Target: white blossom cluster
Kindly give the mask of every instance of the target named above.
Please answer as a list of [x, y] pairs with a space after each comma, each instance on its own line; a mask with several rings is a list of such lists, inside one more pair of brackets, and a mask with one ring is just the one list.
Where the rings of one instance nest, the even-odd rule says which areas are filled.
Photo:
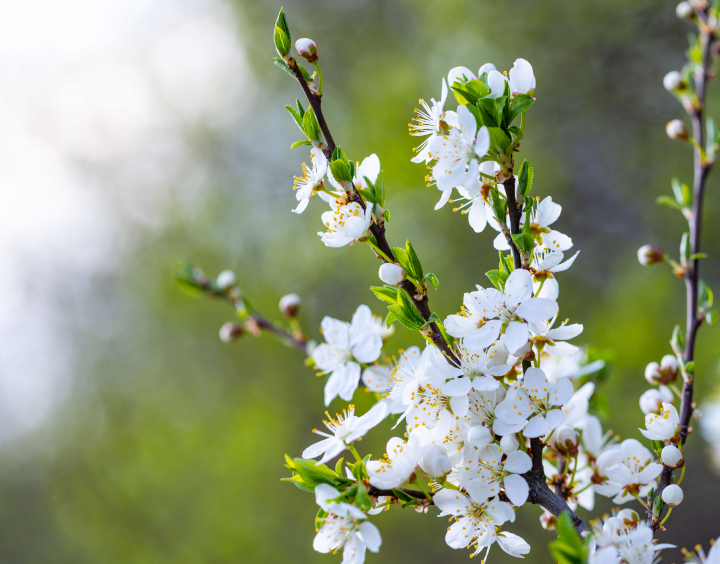
[[[365, 304], [358, 307], [349, 324], [326, 316], [321, 325], [325, 342], [312, 349], [311, 358], [321, 375], [327, 375], [324, 397], [326, 407], [337, 398], [350, 402], [359, 386], [374, 394], [378, 402], [362, 416], [355, 415], [354, 406], [324, 424], [329, 432], [314, 431], [324, 438], [303, 451], [303, 458], [329, 463], [348, 448], [362, 466], [371, 506], [362, 511], [342, 490], [324, 483], [314, 488], [321, 511], [314, 547], [322, 553], [343, 549], [343, 564], [362, 564], [366, 549], [378, 551], [381, 535], [368, 518], [400, 501], [398, 492], [414, 490], [416, 510], [427, 513], [431, 504], [454, 520], [445, 537], [450, 548], [471, 548], [473, 555], [488, 551], [494, 543], [511, 556], [522, 557], [531, 550], [526, 540], [503, 528], [529, 499], [529, 483], [524, 475], [532, 471], [531, 440], [540, 440], [545, 448], [541, 464], [548, 484], [560, 491], [570, 508], [593, 509], [596, 493], [623, 504], [649, 495], [665, 465], [676, 468], [682, 465], [682, 454], [677, 447], [678, 419], [668, 386], [678, 373], [674, 356], [647, 367], [648, 382], [660, 386], [644, 394], [640, 404], [647, 417], [643, 436], [667, 444], [661, 458], [634, 438], [617, 443], [604, 433], [599, 419], [589, 412], [595, 384], [573, 385], [604, 367], [603, 361], [587, 362], [587, 354], [569, 341], [581, 334], [583, 325], [559, 321], [557, 274], [571, 267], [578, 253], [566, 260], [564, 253], [573, 247], [571, 238], [553, 228], [563, 209], [550, 198], [525, 200], [517, 187], [515, 195], [522, 212], [519, 227], [532, 243], [523, 250], [523, 269], [502, 257], [508, 271], [492, 280], [494, 287], [480, 286], [464, 295], [461, 311], [442, 320], [456, 362], [428, 339], [423, 347], [413, 346], [391, 358], [382, 348], [391, 331]], [[488, 63], [475, 72], [463, 67], [454, 68], [443, 82], [440, 101], [422, 102], [410, 134], [425, 137], [412, 161], [431, 165], [430, 183], [443, 193], [436, 210], [455, 196], [475, 233], [489, 225], [498, 232], [493, 244], [502, 254], [511, 251], [509, 212], [499, 218], [492, 200], [512, 197], [501, 190], [509, 175], [507, 164], [490, 150], [495, 132], [479, 123], [477, 112], [461, 102], [455, 111], [446, 109], [450, 84], [456, 93], [473, 87], [491, 101], [502, 96], [531, 98], [537, 88], [531, 65], [520, 58], [506, 75]], [[326, 155], [316, 147], [311, 152], [312, 164], [296, 182], [299, 214], [315, 192], [331, 206], [321, 217], [327, 231], [319, 234], [326, 246], [337, 247], [369, 239], [371, 223], [381, 221], [382, 206], [353, 198], [353, 193], [364, 193], [378, 181], [381, 163], [375, 154], [356, 164], [352, 181], [338, 181], [328, 167]], [[651, 530], [644, 522], [622, 520], [623, 515], [638, 515], [627, 509], [597, 528], [592, 563], [651, 562], [663, 545], [653, 545]], [[389, 439], [384, 457], [361, 460], [353, 444], [389, 416], [400, 434]], [[384, 262], [379, 278], [390, 287], [406, 283], [409, 274], [400, 263]], [[347, 466], [344, 477], [354, 480], [352, 466]]]

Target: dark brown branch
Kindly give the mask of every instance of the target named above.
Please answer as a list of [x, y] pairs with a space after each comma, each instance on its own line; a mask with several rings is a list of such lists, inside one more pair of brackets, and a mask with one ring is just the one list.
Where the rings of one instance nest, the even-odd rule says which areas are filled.
[[[314, 112], [328, 145], [325, 151], [326, 157], [330, 162], [335, 145], [323, 114], [321, 103], [321, 97], [311, 91], [294, 59], [290, 58], [286, 63], [295, 76]], [[426, 322], [432, 313], [429, 307], [427, 292], [423, 293], [419, 300], [417, 289], [411, 281], [407, 280], [400, 284], [402, 288], [410, 297], [417, 310]], [[428, 336], [432, 341], [443, 353], [450, 363], [456, 366], [460, 366], [460, 361], [444, 337], [437, 324], [434, 322], [429, 325], [431, 332]], [[395, 258], [386, 238], [384, 225], [373, 221], [369, 229], [377, 242], [378, 247], [393, 263]], [[356, 202], [365, 210], [365, 203], [355, 188], [350, 200]], [[385, 263], [385, 257], [380, 257]]]
[[[518, 234], [521, 217], [521, 212], [518, 207], [515, 191], [515, 177], [513, 175], [502, 183], [505, 191], [507, 201], [510, 224], [510, 234]], [[505, 237], [511, 249], [513, 257], [515, 269], [521, 269], [522, 263], [520, 253], [511, 237]]]
[[[691, 254], [697, 257], [700, 250], [702, 219], [705, 187], [712, 163], [705, 162], [700, 148], [705, 146], [705, 127], [703, 115], [708, 74], [712, 61], [712, 46], [715, 39], [713, 31], [707, 27], [708, 17], [707, 9], [697, 13], [700, 20], [700, 35], [702, 43], [702, 63], [697, 67], [694, 77], [697, 104], [689, 112], [692, 124], [693, 138], [697, 144], [694, 149], [693, 200], [692, 212], [688, 219]], [[685, 348], [683, 352], [683, 359], [686, 365], [695, 361], [695, 343], [697, 332], [703, 320], [699, 312], [698, 298], [699, 294], [699, 260], [695, 257], [686, 267], [685, 277], [686, 291], [686, 315]], [[694, 407], [694, 368], [690, 374], [684, 376], [679, 418], [681, 443], [683, 446], [687, 439]], [[654, 499], [661, 495], [663, 490], [672, 483], [673, 468], [664, 467]], [[660, 518], [653, 519], [653, 503], [649, 503], [648, 521], [654, 532], [660, 527]]]

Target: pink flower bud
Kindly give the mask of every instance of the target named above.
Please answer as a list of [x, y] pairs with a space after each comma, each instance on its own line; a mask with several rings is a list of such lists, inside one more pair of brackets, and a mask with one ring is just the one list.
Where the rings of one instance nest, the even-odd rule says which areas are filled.
[[680, 504], [683, 500], [684, 495], [682, 490], [679, 486], [675, 484], [671, 484], [664, 488], [661, 495], [662, 500], [670, 507], [674, 507]]
[[578, 452], [579, 434], [571, 427], [566, 425], [561, 425], [555, 432], [555, 449], [562, 454], [573, 456]]
[[666, 133], [670, 139], [682, 140], [686, 140], [688, 138], [688, 134], [684, 124], [681, 120], [675, 119], [667, 123], [666, 128]]
[[317, 51], [317, 45], [312, 39], [306, 38], [301, 38], [296, 41], [295, 47], [299, 55], [305, 58], [308, 62], [313, 63], [318, 60]]
[[641, 265], [645, 266], [659, 263], [664, 260], [664, 251], [652, 245], [643, 245], [637, 252], [638, 259]]
[[279, 308], [283, 315], [287, 318], [293, 318], [297, 316], [299, 312], [301, 305], [301, 301], [300, 297], [296, 294], [292, 293], [284, 296], [280, 299]]
[[219, 331], [219, 335], [221, 340], [226, 343], [230, 343], [238, 339], [245, 331], [244, 327], [238, 323], [228, 322], [223, 325]]
[[661, 372], [660, 365], [656, 362], [651, 362], [646, 366], [645, 373], [645, 378], [649, 384], [654, 385], [660, 384], [661, 380]]
[[555, 530], [557, 522], [557, 518], [550, 513], [549, 511], [545, 511], [540, 517], [541, 526], [547, 530]]
[[402, 267], [396, 264], [386, 263], [380, 266], [379, 273], [380, 279], [387, 284], [392, 285], [400, 284], [405, 278], [406, 274]]
[[663, 84], [666, 90], [673, 92], [679, 90], [684, 87], [684, 82], [681, 73], [677, 71], [671, 71], [665, 75], [663, 80]]
[[671, 468], [679, 468], [684, 466], [684, 459], [682, 453], [676, 446], [672, 445], [668, 445], [663, 448], [661, 452], [661, 459], [663, 464]]
[[660, 363], [661, 369], [672, 372], [677, 373], [679, 366], [678, 361], [675, 355], [667, 355], [663, 356]]
[[637, 524], [640, 520], [639, 515], [634, 510], [630, 509], [624, 509], [619, 511], [616, 517], [622, 521], [626, 525], [633, 525]]

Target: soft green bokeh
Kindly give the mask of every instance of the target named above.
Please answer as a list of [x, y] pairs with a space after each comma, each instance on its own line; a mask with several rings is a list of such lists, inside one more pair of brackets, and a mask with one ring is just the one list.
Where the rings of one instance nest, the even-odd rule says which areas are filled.
[[[213, 169], [193, 214], [178, 214], [172, 192], [165, 210], [167, 227], [149, 236], [130, 256], [119, 257], [118, 273], [90, 291], [109, 291], [119, 306], [106, 331], [69, 333], [82, 361], [76, 365], [73, 392], [45, 428], [8, 449], [0, 474], [0, 561], [21, 563], [218, 563], [339, 562], [339, 558], [312, 552], [314, 498], [284, 482], [283, 454], [299, 455], [323, 417], [322, 382], [295, 351], [284, 348], [268, 336], [223, 346], [216, 337], [219, 327], [233, 315], [226, 305], [188, 298], [172, 282], [173, 261], [184, 258], [213, 274], [231, 267], [258, 308], [274, 317], [280, 295], [295, 291], [304, 298], [303, 324], [314, 337], [324, 314], [347, 320], [359, 303], [368, 303], [378, 315], [385, 309], [366, 288], [376, 282], [377, 262], [367, 248], [325, 249], [319, 241], [321, 201], [313, 201], [302, 216], [289, 213], [296, 203], [290, 186], [308, 152], [288, 149], [300, 134], [282, 106], [301, 96], [296, 84], [272, 65], [271, 31], [280, 3], [234, 0], [238, 34], [250, 62], [257, 94], [247, 99], [251, 111], [231, 129], [189, 128], [187, 135], [197, 158]], [[318, 42], [325, 82], [324, 108], [336, 141], [357, 161], [376, 151], [383, 165], [392, 219], [387, 234], [393, 246], [411, 238], [427, 270], [439, 276], [441, 287], [430, 295], [432, 307], [442, 317], [460, 309], [462, 293], [487, 282], [483, 273], [497, 265], [491, 232], [474, 235], [463, 215], [431, 210], [440, 193], [424, 186], [425, 169], [409, 162], [415, 142], [406, 132], [417, 98], [439, 97], [441, 79], [453, 65], [476, 68], [489, 60], [507, 70], [518, 56], [531, 60], [537, 77], [537, 102], [530, 112], [521, 154], [534, 164], [534, 195], [550, 195], [564, 207], [557, 228], [572, 236], [580, 255], [573, 269], [560, 276], [562, 315], [586, 326], [579, 341], [614, 354], [614, 368], [602, 392], [608, 396], [612, 415], [604, 424], [623, 436], [637, 436], [643, 419], [636, 400], [645, 388], [643, 366], [669, 352], [667, 341], [675, 323], [684, 321], [684, 286], [663, 267], [641, 269], [634, 253], [643, 242], [675, 249], [684, 225], [678, 213], [653, 204], [655, 196], [669, 192], [671, 175], [690, 180], [691, 150], [664, 137], [663, 125], [682, 112], [662, 87], [662, 76], [681, 64], [688, 26], [674, 17], [674, 2], [632, 1], [581, 2], [566, 0], [477, 1], [291, 0], [284, 5], [294, 37], [309, 36]], [[674, 513], [661, 540], [688, 547], [718, 535], [720, 483], [708, 470], [699, 433], [690, 440], [685, 501]], [[385, 545], [367, 562], [465, 562], [468, 551], [451, 551], [443, 541], [447, 521], [398, 510], [376, 517]], [[701, 265], [709, 285], [720, 289], [720, 236], [715, 218], [720, 211], [717, 172], [709, 183], [703, 246], [712, 258]], [[702, 398], [717, 382], [718, 329], [702, 327], [698, 342], [698, 394]], [[521, 534], [533, 544], [526, 562], [550, 562], [546, 546], [554, 535], [538, 528], [539, 507], [528, 506], [508, 530]], [[360, 444], [364, 453], [382, 454], [390, 425], [386, 423]], [[396, 349], [419, 341], [401, 328], [389, 343]], [[494, 547], [491, 562], [513, 561]]]

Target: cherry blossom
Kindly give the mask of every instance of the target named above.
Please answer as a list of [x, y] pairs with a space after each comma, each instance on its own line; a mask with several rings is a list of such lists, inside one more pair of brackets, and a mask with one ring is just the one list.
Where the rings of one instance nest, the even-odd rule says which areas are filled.
[[302, 166], [303, 172], [303, 177], [295, 177], [294, 189], [296, 198], [299, 202], [296, 208], [292, 212], [300, 214], [305, 210], [311, 197], [317, 189], [323, 187], [323, 180], [327, 171], [327, 159], [321, 150], [315, 148], [311, 150], [311, 157], [312, 167], [308, 168], [304, 162]]

